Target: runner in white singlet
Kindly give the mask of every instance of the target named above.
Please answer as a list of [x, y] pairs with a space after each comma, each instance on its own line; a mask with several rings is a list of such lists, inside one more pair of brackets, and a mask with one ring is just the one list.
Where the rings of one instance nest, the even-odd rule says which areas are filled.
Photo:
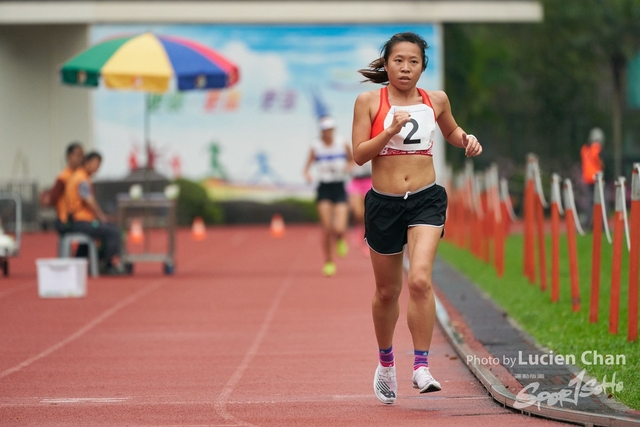
[[322, 248], [324, 259], [322, 273], [326, 276], [333, 276], [336, 272], [336, 266], [333, 255], [334, 249], [338, 256], [347, 256], [348, 246], [345, 238], [348, 222], [348, 211], [347, 196], [345, 190], [345, 182], [348, 176], [348, 171], [352, 158], [350, 145], [341, 135], [334, 133], [335, 123], [333, 118], [327, 116], [322, 118], [319, 123], [321, 133], [320, 138], [312, 144], [304, 171], [305, 178], [309, 182], [313, 182], [313, 177], [311, 171], [313, 166], [318, 183], [316, 200], [318, 213], [322, 229]]

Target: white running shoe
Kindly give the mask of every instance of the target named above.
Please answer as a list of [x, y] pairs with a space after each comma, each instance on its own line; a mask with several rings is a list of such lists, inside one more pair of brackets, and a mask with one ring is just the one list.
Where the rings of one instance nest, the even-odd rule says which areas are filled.
[[414, 371], [412, 377], [413, 387], [420, 390], [420, 393], [424, 393], [440, 391], [441, 387], [440, 383], [435, 380], [427, 367], [421, 367]]
[[383, 367], [379, 363], [374, 376], [373, 386], [376, 397], [383, 403], [390, 404], [394, 403], [396, 399], [397, 388], [396, 371], [395, 366], [387, 367]]

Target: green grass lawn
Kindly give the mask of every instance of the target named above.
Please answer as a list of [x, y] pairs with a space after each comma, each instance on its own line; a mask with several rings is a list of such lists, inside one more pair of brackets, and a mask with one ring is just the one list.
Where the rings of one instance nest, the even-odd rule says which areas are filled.
[[[614, 336], [608, 332], [610, 292], [612, 263], [612, 248], [603, 236], [599, 316], [597, 324], [589, 323], [589, 314], [591, 275], [591, 257], [592, 235], [577, 236], [578, 260], [580, 275], [581, 308], [579, 312], [571, 311], [568, 255], [566, 237], [562, 236], [560, 242], [560, 301], [552, 304], [550, 289], [551, 280], [548, 276], [548, 289], [543, 292], [538, 284], [531, 285], [523, 274], [523, 236], [517, 235], [508, 237], [506, 244], [505, 272], [503, 278], [498, 278], [492, 265], [485, 264], [476, 258], [468, 251], [459, 249], [450, 241], [443, 241], [438, 250], [439, 256], [462, 272], [483, 290], [531, 335], [541, 344], [557, 354], [574, 354], [581, 368], [586, 368], [589, 374], [601, 381], [606, 374], [609, 382], [615, 372], [617, 381], [623, 381], [624, 389], [614, 395], [622, 402], [633, 409], [640, 409], [640, 342], [627, 343], [628, 252], [624, 248], [621, 275], [619, 334]], [[584, 351], [596, 351], [600, 354], [626, 355], [626, 365], [581, 365], [580, 357]], [[550, 237], [547, 239], [547, 271], [550, 276]]]

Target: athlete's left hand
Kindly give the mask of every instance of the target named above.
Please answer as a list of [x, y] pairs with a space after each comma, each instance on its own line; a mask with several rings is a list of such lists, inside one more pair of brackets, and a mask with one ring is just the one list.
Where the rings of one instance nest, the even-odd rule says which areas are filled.
[[482, 146], [474, 135], [470, 134], [462, 133], [462, 145], [465, 149], [465, 153], [466, 157], [474, 157], [480, 155], [482, 152]]

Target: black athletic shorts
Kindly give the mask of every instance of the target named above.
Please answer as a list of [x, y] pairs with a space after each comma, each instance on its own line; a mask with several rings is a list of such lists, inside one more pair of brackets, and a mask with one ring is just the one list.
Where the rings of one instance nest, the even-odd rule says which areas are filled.
[[334, 203], [342, 203], [347, 201], [347, 196], [345, 188], [344, 182], [332, 182], [328, 183], [320, 183], [317, 188], [317, 197], [316, 201], [318, 202], [322, 200], [328, 200]]
[[370, 248], [381, 254], [388, 255], [401, 253], [407, 241], [407, 232], [409, 227], [416, 226], [427, 226], [442, 227], [443, 236], [447, 205], [447, 194], [444, 188], [436, 184], [433, 184], [414, 193], [409, 193], [405, 196], [389, 195], [379, 193], [372, 189], [365, 196], [365, 238]]

